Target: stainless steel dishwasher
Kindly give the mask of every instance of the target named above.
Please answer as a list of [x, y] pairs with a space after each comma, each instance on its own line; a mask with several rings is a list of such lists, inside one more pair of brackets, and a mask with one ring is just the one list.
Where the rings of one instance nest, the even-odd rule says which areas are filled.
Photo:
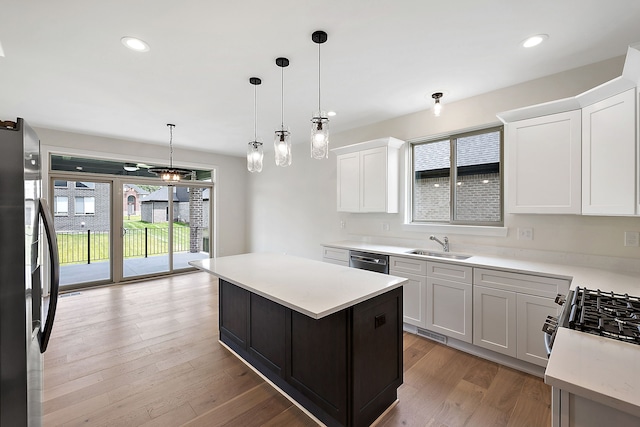
[[377, 272], [385, 274], [389, 274], [389, 257], [386, 255], [356, 251], [349, 251], [349, 267]]

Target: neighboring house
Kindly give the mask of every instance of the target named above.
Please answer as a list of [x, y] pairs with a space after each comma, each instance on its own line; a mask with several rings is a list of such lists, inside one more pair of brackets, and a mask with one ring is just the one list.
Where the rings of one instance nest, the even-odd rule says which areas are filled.
[[110, 231], [110, 193], [109, 184], [103, 183], [54, 180], [54, 199], [53, 203], [55, 228], [57, 232], [64, 231], [82, 231], [86, 230], [97, 231]]
[[192, 188], [182, 187], [164, 187], [141, 198], [141, 220], [150, 223], [156, 223], [167, 222], [169, 219], [168, 197], [167, 196], [168, 190], [172, 192], [173, 204], [173, 213], [174, 221], [189, 224], [194, 221], [200, 224], [191, 224], [200, 227], [208, 227], [209, 219], [209, 203], [210, 193], [209, 189]]
[[125, 184], [123, 187], [123, 214], [125, 217], [130, 216], [134, 216], [141, 215], [141, 201], [142, 197], [149, 194], [149, 192], [145, 190], [134, 184]]

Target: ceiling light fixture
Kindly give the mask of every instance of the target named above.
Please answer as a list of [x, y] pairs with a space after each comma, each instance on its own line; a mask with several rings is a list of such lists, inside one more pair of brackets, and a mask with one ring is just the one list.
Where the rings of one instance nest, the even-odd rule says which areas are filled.
[[179, 181], [184, 178], [191, 174], [190, 170], [178, 168], [174, 168], [173, 163], [173, 144], [172, 146], [174, 124], [167, 124], [170, 130], [170, 164], [169, 168], [163, 167], [158, 167], [150, 168], [149, 172], [154, 174], [158, 176], [169, 185]]
[[443, 93], [441, 92], [436, 92], [431, 95], [431, 96], [435, 101], [433, 109], [433, 112], [435, 117], [439, 117], [441, 115], [442, 109], [442, 104], [440, 101], [441, 97], [442, 99]]
[[323, 31], [315, 31], [312, 35], [312, 41], [318, 45], [318, 110], [311, 119], [312, 123], [311, 138], [311, 157], [318, 159], [328, 158], [329, 132], [329, 120], [327, 114], [321, 110], [321, 72], [320, 67], [321, 63], [320, 59], [320, 45], [327, 41], [327, 33]]
[[262, 142], [259, 142], [257, 138], [257, 86], [261, 84], [261, 79], [256, 77], [251, 77], [249, 81], [254, 87], [254, 140], [248, 143], [247, 158], [247, 167], [250, 172], [261, 172], [263, 167], [263, 151]]
[[280, 129], [275, 131], [274, 147], [275, 155], [275, 162], [277, 166], [285, 167], [291, 165], [292, 159], [290, 134], [289, 129], [284, 127], [284, 68], [289, 65], [289, 59], [282, 57], [276, 58], [276, 65], [281, 67], [281, 124]]
[[123, 165], [123, 169], [126, 171], [130, 172], [134, 172], [140, 169], [139, 168], [137, 165], [129, 163], [127, 163]]
[[144, 41], [140, 39], [133, 37], [129, 36], [121, 37], [121, 41], [123, 45], [132, 50], [138, 52], [146, 52], [150, 50], [149, 45]]
[[534, 47], [540, 44], [544, 41], [550, 37], [546, 34], [539, 34], [530, 37], [524, 40], [521, 44], [523, 47], [527, 48]]

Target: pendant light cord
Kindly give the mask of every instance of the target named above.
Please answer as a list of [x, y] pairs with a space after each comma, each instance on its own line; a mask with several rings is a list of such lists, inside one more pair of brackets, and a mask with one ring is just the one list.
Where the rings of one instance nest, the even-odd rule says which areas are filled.
[[254, 85], [254, 145], [253, 143], [255, 149], [256, 146], [257, 138], [257, 87], [258, 86]]
[[319, 116], [322, 116], [321, 111], [321, 64], [320, 47], [321, 43], [318, 43], [318, 112]]
[[170, 129], [170, 169], [173, 169], [173, 148], [172, 144], [173, 134], [173, 129], [175, 125], [171, 124], [168, 124], [168, 125]]
[[281, 130], [284, 131], [284, 76], [283, 78], [284, 72], [284, 67], [281, 67]]

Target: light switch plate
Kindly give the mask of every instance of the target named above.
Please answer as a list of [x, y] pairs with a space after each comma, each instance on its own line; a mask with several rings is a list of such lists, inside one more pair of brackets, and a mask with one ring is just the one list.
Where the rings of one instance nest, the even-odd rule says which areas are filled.
[[382, 230], [385, 231], [389, 231], [390, 227], [389, 223], [387, 222], [383, 222], [382, 225]]
[[640, 246], [640, 232], [626, 231], [625, 230], [624, 237], [624, 246], [627, 247], [636, 247]]

